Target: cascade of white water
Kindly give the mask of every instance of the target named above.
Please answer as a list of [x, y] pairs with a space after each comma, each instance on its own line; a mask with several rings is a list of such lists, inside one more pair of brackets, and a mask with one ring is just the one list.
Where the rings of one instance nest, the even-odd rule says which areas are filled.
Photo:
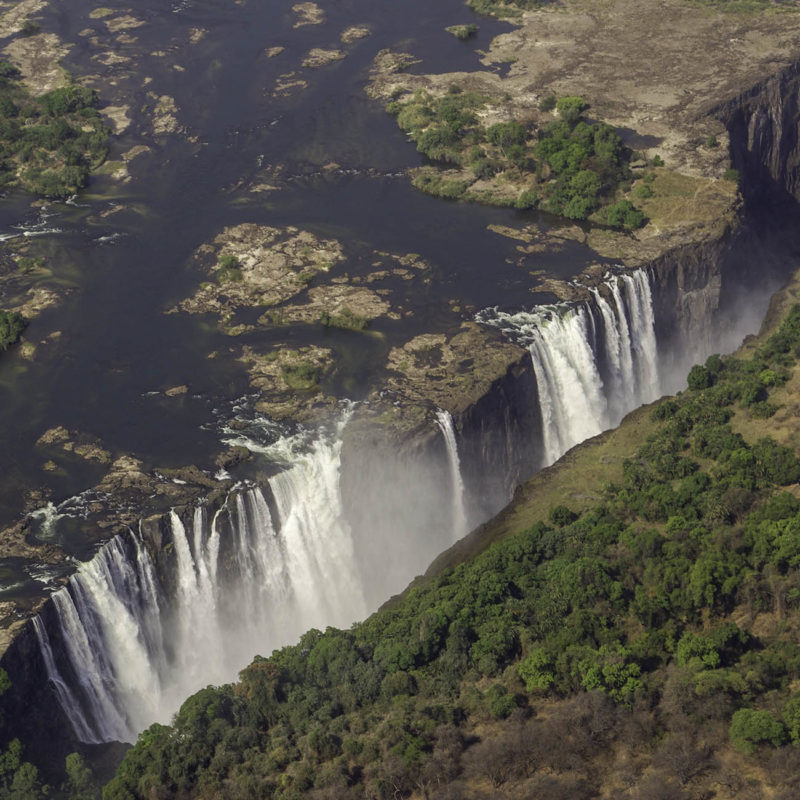
[[350, 530], [343, 516], [339, 485], [341, 425], [331, 438], [290, 437], [277, 441], [269, 454], [288, 468], [268, 480], [278, 519], [273, 520], [268, 501], [259, 487], [238, 487], [210, 520], [205, 508], [198, 506], [189, 520], [172, 511], [166, 519], [171, 536], [172, 566], [160, 559], [157, 571], [141, 530], [110, 541], [70, 579], [68, 587], [52, 595], [55, 623], [49, 630], [43, 617], [34, 622], [48, 675], [79, 739], [89, 742], [130, 741], [151, 722], [168, 722], [186, 696], [208, 684], [230, 681], [257, 652], [267, 653], [294, 640], [309, 627], [348, 625], [366, 613]]
[[49, 679], [55, 689], [56, 695], [62, 708], [73, 725], [78, 738], [82, 741], [89, 743], [97, 743], [94, 733], [85, 720], [83, 711], [78, 704], [75, 695], [63, 678], [56, 665], [49, 638], [46, 628], [40, 617], [36, 615], [33, 619], [34, 628]]
[[438, 409], [436, 413], [436, 420], [445, 441], [447, 451], [451, 485], [452, 527], [452, 538], [455, 542], [467, 533], [467, 518], [465, 509], [464, 488], [452, 415], [446, 410]]
[[537, 382], [537, 391], [542, 423], [543, 464], [551, 464], [575, 444], [618, 424], [624, 415], [643, 403], [654, 400], [660, 393], [655, 323], [649, 277], [644, 269], [634, 273], [610, 277], [604, 282], [614, 303], [609, 302], [599, 288], [590, 289], [591, 301], [542, 308], [529, 312], [506, 313], [495, 309], [486, 309], [477, 316], [478, 321], [497, 327], [529, 348]]
[[621, 279], [625, 286], [632, 322], [631, 326], [633, 337], [632, 348], [636, 355], [636, 362], [638, 381], [638, 404], [650, 402], [659, 397], [661, 393], [658, 363], [658, 357], [652, 297], [649, 279], [643, 269], [634, 273], [622, 275]]

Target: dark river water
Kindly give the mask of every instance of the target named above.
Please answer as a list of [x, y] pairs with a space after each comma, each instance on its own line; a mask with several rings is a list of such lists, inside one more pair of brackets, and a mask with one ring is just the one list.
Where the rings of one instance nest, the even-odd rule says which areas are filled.
[[[266, 350], [272, 341], [299, 343], [322, 336], [319, 325], [255, 334], [234, 341], [218, 332], [212, 318], [163, 312], [177, 301], [191, 294], [203, 277], [191, 268], [192, 252], [228, 225], [244, 222], [304, 228], [342, 241], [348, 259], [335, 270], [353, 275], [369, 268], [371, 250], [418, 253], [431, 264], [431, 282], [416, 282], [405, 303], [416, 312], [410, 321], [375, 323], [379, 338], [329, 331], [325, 344], [337, 350], [340, 366], [330, 388], [358, 398], [376, 379], [371, 369], [391, 346], [423, 331], [453, 330], [476, 309], [489, 305], [525, 305], [533, 301], [531, 269], [545, 269], [563, 276], [581, 271], [592, 254], [577, 244], [522, 267], [508, 263], [516, 243], [487, 230], [489, 224], [517, 225], [538, 219], [520, 212], [455, 203], [428, 197], [414, 190], [403, 172], [421, 159], [390, 116], [364, 93], [373, 59], [384, 48], [407, 51], [422, 61], [410, 69], [418, 73], [481, 69], [478, 52], [509, 25], [474, 16], [461, 0], [341, 0], [323, 3], [325, 23], [296, 28], [290, 2], [138, 2], [131, 11], [149, 24], [127, 32], [137, 40], [117, 48], [133, 62], [105, 68], [90, 58], [95, 51], [78, 33], [88, 25], [103, 26], [87, 16], [93, 5], [71, 2], [41, 15], [41, 26], [76, 44], [66, 60], [75, 75], [93, 75], [103, 98], [110, 81], [128, 96], [134, 124], [112, 144], [112, 159], [140, 142], [148, 91], [174, 96], [187, 136], [162, 137], [130, 165], [132, 180], [123, 186], [101, 175], [74, 204], [48, 203], [44, 217], [32, 197], [12, 193], [0, 202], [0, 233], [21, 234], [55, 228], [59, 231], [30, 237], [30, 255], [45, 255], [55, 284], [73, 289], [64, 302], [33, 320], [25, 337], [37, 344], [57, 330], [63, 335], [39, 346], [34, 360], [23, 359], [18, 348], [0, 356], [0, 523], [20, 517], [25, 487], [46, 487], [56, 503], [82, 490], [100, 477], [104, 469], [75, 460], [61, 473], [44, 472], [41, 464], [51, 456], [33, 447], [41, 433], [56, 424], [98, 436], [110, 451], [134, 453], [150, 464], [177, 466], [200, 462], [219, 447], [219, 436], [209, 424], [215, 407], [248, 391], [245, 370], [232, 356], [249, 340]], [[371, 35], [346, 47], [347, 58], [319, 69], [300, 69], [301, 58], [312, 47], [335, 47], [343, 30], [352, 24], [368, 24]], [[277, 76], [296, 69], [309, 87], [282, 99], [271, 96]], [[481, 26], [477, 38], [462, 43], [444, 31], [445, 26], [474, 20]], [[277, 191], [252, 193], [252, 183], [273, 182], [274, 167], [281, 167]], [[176, 400], [156, 393], [185, 383], [189, 394]], [[193, 27], [209, 30], [200, 44], [184, 46]], [[266, 58], [264, 50], [277, 45], [287, 48], [277, 58]], [[455, 299], [463, 311], [454, 314], [448, 301]], [[119, 203], [123, 211], [103, 217]]]

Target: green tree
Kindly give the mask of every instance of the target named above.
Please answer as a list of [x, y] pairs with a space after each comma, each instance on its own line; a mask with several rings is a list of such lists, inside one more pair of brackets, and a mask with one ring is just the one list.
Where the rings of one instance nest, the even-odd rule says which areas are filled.
[[737, 749], [748, 754], [753, 754], [759, 745], [769, 743], [776, 747], [784, 743], [786, 736], [786, 731], [782, 722], [778, 720], [768, 711], [743, 708], [735, 712], [732, 719], [729, 733], [731, 741]]
[[100, 795], [99, 789], [95, 782], [91, 769], [86, 764], [83, 758], [77, 752], [67, 755], [65, 762], [65, 770], [67, 779], [63, 788], [69, 800], [96, 800]]
[[581, 116], [582, 112], [586, 109], [587, 105], [586, 101], [582, 98], [577, 96], [566, 96], [559, 99], [556, 104], [556, 108], [561, 118], [571, 126], [577, 123]]

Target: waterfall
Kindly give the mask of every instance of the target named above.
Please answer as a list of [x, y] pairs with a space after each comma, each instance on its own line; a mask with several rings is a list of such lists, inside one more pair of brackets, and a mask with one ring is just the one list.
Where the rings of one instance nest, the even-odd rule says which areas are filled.
[[644, 269], [633, 273], [607, 276], [603, 286], [589, 289], [591, 300], [579, 303], [565, 303], [512, 313], [488, 308], [477, 315], [478, 321], [498, 328], [529, 349], [537, 382], [537, 394], [542, 426], [543, 465], [551, 464], [576, 444], [618, 424], [625, 414], [644, 403], [651, 402], [661, 395], [655, 323], [649, 276]]
[[451, 500], [453, 527], [452, 539], [455, 542], [467, 533], [467, 519], [464, 498], [464, 486], [461, 474], [460, 462], [452, 416], [448, 411], [439, 409], [436, 413], [436, 420], [445, 441], [447, 451], [451, 490]]
[[166, 544], [156, 564], [147, 535], [141, 528], [113, 538], [53, 596], [51, 607], [33, 622], [45, 665], [56, 695], [79, 739], [86, 742], [131, 741], [152, 722], [168, 722], [186, 697], [208, 684], [230, 682], [257, 652], [266, 654], [295, 640], [310, 627], [347, 626], [366, 613], [349, 527], [344, 520], [339, 485], [341, 430], [331, 437], [286, 437], [273, 444], [271, 457], [287, 466], [262, 489], [249, 484], [236, 487], [216, 514], [199, 505], [190, 517], [171, 511], [162, 522]]

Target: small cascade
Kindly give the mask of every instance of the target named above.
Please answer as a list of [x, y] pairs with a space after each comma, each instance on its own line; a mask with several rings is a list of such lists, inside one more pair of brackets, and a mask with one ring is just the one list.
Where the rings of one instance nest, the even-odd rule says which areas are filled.
[[467, 516], [465, 509], [464, 486], [463, 482], [455, 432], [452, 416], [448, 411], [440, 409], [436, 413], [436, 421], [442, 433], [446, 445], [450, 475], [452, 516], [453, 524], [452, 541], [457, 541], [468, 532]]
[[607, 276], [603, 287], [589, 289], [592, 300], [580, 303], [566, 303], [513, 313], [488, 308], [477, 315], [478, 321], [498, 328], [530, 350], [537, 383], [538, 401], [542, 424], [543, 466], [551, 464], [573, 446], [619, 423], [624, 415], [640, 405], [652, 401], [661, 395], [655, 323], [649, 276], [644, 269], [633, 273]]
[[156, 564], [143, 530], [131, 531], [110, 541], [69, 579], [67, 586], [54, 594], [47, 613], [33, 622], [51, 684], [79, 739], [86, 742], [131, 741], [152, 722], [168, 722], [186, 697], [208, 684], [229, 682], [252, 657], [292, 642], [310, 627], [347, 626], [367, 613], [349, 528], [344, 520], [339, 489], [340, 430], [331, 438], [286, 437], [274, 443], [271, 456], [289, 467], [271, 478], [264, 489], [252, 485], [236, 487], [214, 515], [200, 505], [189, 518], [170, 512], [162, 526], [168, 543]]

